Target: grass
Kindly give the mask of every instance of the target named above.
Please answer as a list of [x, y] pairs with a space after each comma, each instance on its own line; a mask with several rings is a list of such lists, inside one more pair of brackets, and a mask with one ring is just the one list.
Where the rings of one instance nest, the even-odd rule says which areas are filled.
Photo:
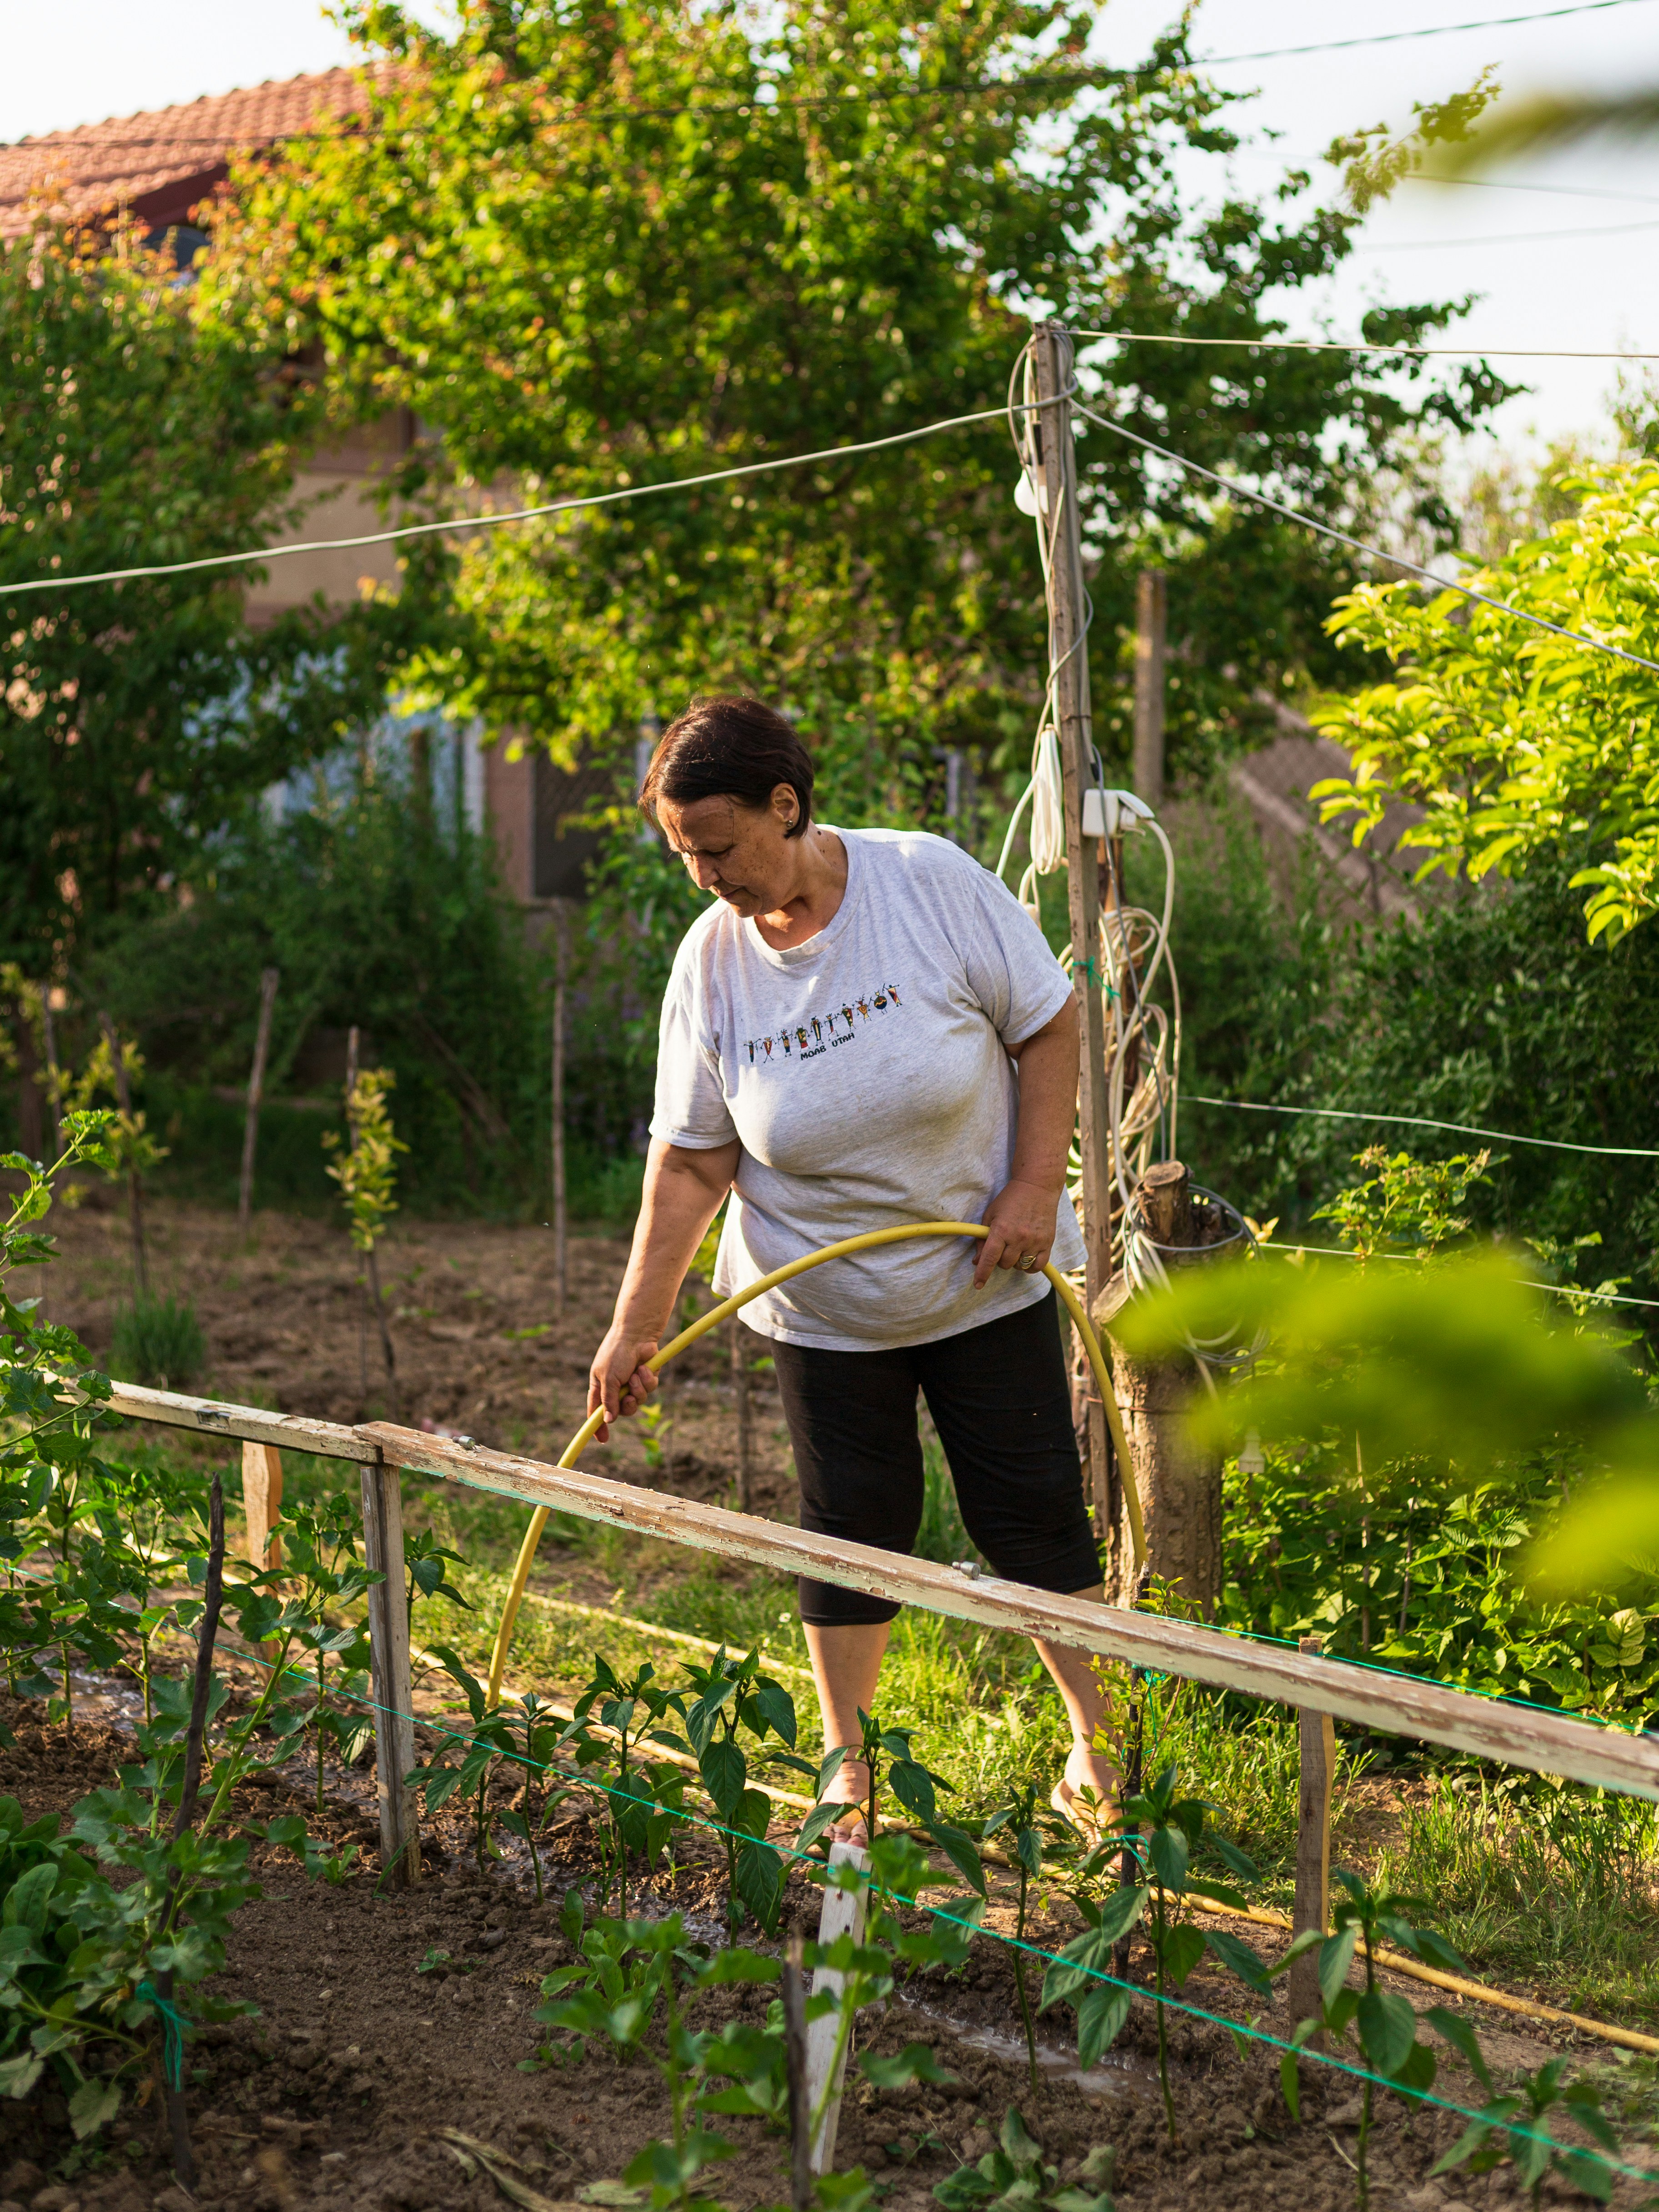
[[1552, 1783], [1547, 1778], [1464, 1773], [1436, 1776], [1426, 1803], [1411, 1814], [1402, 1844], [1382, 1854], [1382, 1876], [1412, 1895], [1433, 1900], [1436, 1923], [1460, 1951], [1498, 1975], [1570, 2009], [1606, 2010], [1620, 2020], [1658, 2020], [1659, 1895], [1656, 1848], [1659, 1810], [1650, 1803]]
[[205, 1356], [204, 1340], [193, 1304], [190, 1299], [140, 1296], [118, 1310], [113, 1328], [111, 1364], [112, 1372], [120, 1378], [142, 1385], [179, 1390], [186, 1389], [200, 1372]]

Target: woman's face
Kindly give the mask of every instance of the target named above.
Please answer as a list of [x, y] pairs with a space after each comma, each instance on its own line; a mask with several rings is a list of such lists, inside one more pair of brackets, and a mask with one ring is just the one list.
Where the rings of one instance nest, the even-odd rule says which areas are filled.
[[721, 795], [683, 804], [659, 799], [655, 808], [658, 822], [672, 848], [681, 857], [699, 889], [716, 895], [743, 919], [780, 911], [795, 894], [803, 840], [788, 838], [787, 832], [799, 817], [799, 800], [789, 784], [779, 784], [765, 805], [751, 807]]

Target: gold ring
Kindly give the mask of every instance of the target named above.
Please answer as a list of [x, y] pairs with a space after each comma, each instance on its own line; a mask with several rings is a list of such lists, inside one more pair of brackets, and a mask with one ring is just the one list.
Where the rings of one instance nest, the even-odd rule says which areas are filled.
[[1036, 1272], [1041, 1263], [1036, 1254], [1027, 1254], [1022, 1257], [1018, 1264], [1022, 1270], [1028, 1273]]

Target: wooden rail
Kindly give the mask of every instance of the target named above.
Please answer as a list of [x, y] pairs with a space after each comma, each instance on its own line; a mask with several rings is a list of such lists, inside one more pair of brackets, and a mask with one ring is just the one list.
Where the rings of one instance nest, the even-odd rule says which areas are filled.
[[[240, 1437], [361, 1463], [364, 1474], [366, 1534], [374, 1560], [388, 1576], [370, 1598], [377, 1705], [399, 1715], [410, 1712], [397, 1470], [425, 1474], [786, 1573], [803, 1575], [997, 1629], [1121, 1661], [1155, 1674], [1168, 1674], [1507, 1764], [1659, 1801], [1659, 1740], [1241, 1637], [1185, 1620], [1132, 1612], [953, 1569], [477, 1445], [381, 1423], [349, 1427], [116, 1384], [110, 1404], [116, 1413], [228, 1438]], [[401, 1785], [402, 1743], [386, 1746], [380, 1773], [383, 1854], [388, 1865], [418, 1863], [412, 1802]]]

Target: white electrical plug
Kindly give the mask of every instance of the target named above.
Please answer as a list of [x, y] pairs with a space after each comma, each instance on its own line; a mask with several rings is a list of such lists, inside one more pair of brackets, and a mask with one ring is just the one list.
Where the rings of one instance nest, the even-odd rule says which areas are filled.
[[1154, 819], [1152, 808], [1133, 793], [1124, 789], [1090, 787], [1083, 793], [1081, 832], [1085, 838], [1111, 838], [1136, 831], [1142, 821]]

